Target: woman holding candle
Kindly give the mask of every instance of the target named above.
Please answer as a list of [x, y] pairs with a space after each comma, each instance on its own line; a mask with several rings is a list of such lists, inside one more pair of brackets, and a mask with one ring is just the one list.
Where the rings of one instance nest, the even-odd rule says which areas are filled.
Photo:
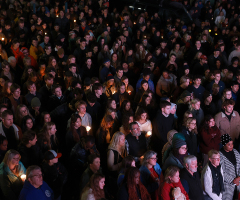
[[121, 133], [122, 132], [126, 137], [130, 132], [129, 126], [134, 120], [133, 114], [124, 114], [122, 120], [122, 125], [119, 129]]
[[135, 115], [135, 119], [138, 124], [140, 128], [140, 131], [146, 133], [149, 131], [152, 132], [152, 125], [150, 120], [148, 120], [148, 114], [146, 110], [142, 108], [140, 108], [136, 111]]
[[117, 87], [117, 91], [116, 93], [112, 95], [112, 97], [116, 102], [118, 108], [121, 107], [122, 102], [125, 100], [129, 100], [129, 95], [127, 91], [126, 93], [126, 89], [125, 84], [126, 83], [120, 82]]
[[23, 186], [23, 181], [25, 181], [21, 179], [21, 175], [26, 174], [26, 170], [20, 160], [21, 158], [20, 153], [15, 150], [12, 149], [8, 151], [7, 152], [1, 164], [0, 165], [0, 188], [3, 194], [3, 198], [9, 200], [17, 200]]

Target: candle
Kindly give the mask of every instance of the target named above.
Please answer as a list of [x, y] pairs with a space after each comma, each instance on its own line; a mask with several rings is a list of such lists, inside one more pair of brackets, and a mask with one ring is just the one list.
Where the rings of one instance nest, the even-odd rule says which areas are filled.
[[211, 32], [211, 29], [209, 29], [209, 32]]
[[19, 177], [21, 178], [23, 182], [26, 180], [26, 176], [27, 175], [23, 174]]
[[87, 133], [88, 132], [92, 129], [91, 128], [90, 126], [86, 126]]
[[46, 35], [47, 35], [46, 31], [45, 34]]
[[147, 134], [148, 137], [152, 135], [152, 132], [150, 131], [148, 131]]
[[74, 20], [74, 24], [76, 21], [77, 20]]
[[2, 38], [2, 41], [4, 41], [4, 38]]
[[134, 22], [134, 25], [136, 25], [136, 22]]
[[131, 95], [131, 91], [129, 91], [131, 90], [127, 91], [129, 95]]
[[140, 159], [143, 159], [144, 157], [145, 156], [141, 156]]
[[58, 15], [55, 16], [58, 17]]
[[112, 93], [113, 94], [117, 93], [116, 92], [115, 89]]
[[215, 33], [216, 36], [219, 34]]

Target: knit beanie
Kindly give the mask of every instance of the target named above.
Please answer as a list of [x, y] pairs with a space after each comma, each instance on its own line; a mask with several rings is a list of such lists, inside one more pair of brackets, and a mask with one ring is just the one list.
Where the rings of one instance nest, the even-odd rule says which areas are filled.
[[224, 147], [228, 142], [232, 141], [232, 139], [229, 134], [225, 134], [221, 136], [221, 142]]
[[41, 103], [38, 97], [34, 97], [31, 101], [31, 107], [40, 107], [41, 105]]
[[186, 142], [184, 140], [178, 139], [176, 139], [172, 141], [172, 145], [174, 149], [175, 147], [177, 149], [184, 145], [186, 145]]

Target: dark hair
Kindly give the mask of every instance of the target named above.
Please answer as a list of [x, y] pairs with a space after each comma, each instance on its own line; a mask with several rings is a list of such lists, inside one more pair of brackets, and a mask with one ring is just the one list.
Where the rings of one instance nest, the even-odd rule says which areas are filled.
[[131, 167], [133, 166], [131, 166], [133, 161], [135, 161], [133, 156], [129, 155], [125, 157], [122, 162], [122, 170], [124, 173], [125, 174], [128, 168], [129, 169]]
[[161, 109], [166, 107], [167, 106], [171, 106], [171, 103], [167, 101], [161, 101], [160, 103], [160, 107]]
[[129, 118], [131, 117], [134, 117], [133, 114], [129, 113], [125, 113], [123, 116], [122, 121], [122, 125], [124, 130], [126, 134], [125, 135], [129, 134], [130, 133], [130, 129], [129, 124], [130, 126], [129, 122]]
[[3, 119], [6, 118], [7, 115], [12, 115], [13, 117], [13, 115], [12, 111], [8, 110], [6, 110], [2, 113], [2, 117]]
[[77, 114], [73, 113], [75, 114], [72, 114], [71, 118], [70, 129], [72, 133], [73, 137], [73, 138], [76, 143], [80, 141], [80, 139], [79, 134], [78, 134], [76, 129], [74, 128], [74, 124], [77, 120], [79, 117], [81, 121], [82, 121], [81, 117]]
[[87, 100], [91, 103], [95, 103], [97, 101], [97, 97], [95, 95], [95, 93], [94, 95], [92, 92], [88, 93], [87, 98]]
[[99, 158], [100, 160], [100, 156], [96, 154], [90, 154], [88, 157], [88, 163], [89, 165], [93, 163], [96, 158]]
[[129, 129], [132, 130], [132, 126], [137, 124], [137, 125], [139, 124], [135, 121], [129, 124]]
[[32, 117], [29, 116], [29, 115], [27, 115], [23, 117], [22, 120], [21, 126], [22, 130], [22, 134], [23, 132], [25, 135], [25, 131], [27, 131], [27, 128], [26, 123], [28, 119], [31, 119], [33, 123], [33, 121]]
[[21, 144], [26, 145], [29, 143], [29, 139], [31, 141], [35, 138], [36, 134], [34, 131], [30, 130], [26, 131], [23, 135], [23, 136], [21, 140]]
[[14, 83], [13, 83], [10, 88], [11, 93], [13, 93], [18, 89], [20, 89], [20, 86], [18, 84]]
[[235, 105], [235, 101], [232, 99], [226, 99], [222, 104], [222, 108], [224, 111], [224, 107], [228, 106], [229, 105], [233, 105], [234, 106]]
[[8, 139], [4, 136], [0, 134], [0, 145], [3, 144], [4, 141]]
[[135, 120], [137, 121], [141, 119], [141, 115], [144, 113], [146, 113], [147, 115], [147, 120], [148, 118], [148, 113], [147, 110], [143, 109], [145, 108], [139, 107], [136, 112], [135, 115]]

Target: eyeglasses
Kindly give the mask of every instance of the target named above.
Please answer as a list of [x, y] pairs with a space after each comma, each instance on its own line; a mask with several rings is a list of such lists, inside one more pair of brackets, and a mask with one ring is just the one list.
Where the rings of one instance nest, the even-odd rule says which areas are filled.
[[188, 150], [188, 148], [186, 147], [182, 147], [179, 149]]
[[18, 158], [14, 158], [12, 159], [18, 161], [22, 158], [19, 157]]
[[158, 160], [158, 158], [149, 158], [153, 160]]
[[135, 128], [132, 130], [139, 130], [141, 128], [137, 127], [139, 128]]
[[44, 175], [42, 174], [39, 174], [35, 175], [31, 176], [31, 177], [35, 177], [40, 178]]
[[196, 125], [196, 123], [195, 123], [191, 123], [189, 124]]
[[217, 161], [220, 161], [220, 158], [210, 158]]

